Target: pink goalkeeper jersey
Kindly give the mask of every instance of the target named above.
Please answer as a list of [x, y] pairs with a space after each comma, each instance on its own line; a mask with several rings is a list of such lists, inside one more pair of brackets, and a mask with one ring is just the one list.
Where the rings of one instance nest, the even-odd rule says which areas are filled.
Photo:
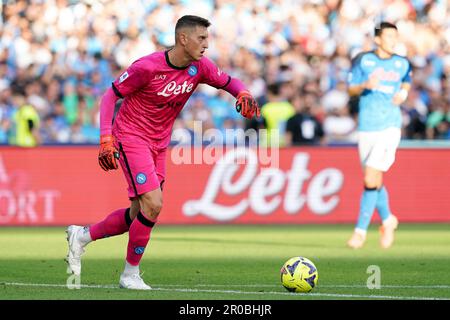
[[113, 125], [112, 132], [119, 139], [142, 139], [158, 149], [166, 148], [170, 142], [171, 132], [174, 121], [199, 83], [205, 83], [217, 88], [222, 88], [228, 85], [231, 79], [229, 75], [218, 69], [215, 64], [205, 57], [198, 61], [193, 62], [188, 66], [183, 68], [177, 67], [171, 64], [168, 57], [168, 51], [161, 51], [143, 57], [134, 62], [120, 77], [113, 82], [113, 89], [116, 95], [124, 99]]

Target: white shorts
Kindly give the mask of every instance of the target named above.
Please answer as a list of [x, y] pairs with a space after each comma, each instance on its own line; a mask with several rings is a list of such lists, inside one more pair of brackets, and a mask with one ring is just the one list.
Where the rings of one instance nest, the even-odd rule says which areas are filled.
[[359, 137], [358, 148], [360, 159], [362, 165], [376, 169], [385, 172], [391, 167], [395, 160], [395, 155], [401, 139], [401, 130], [398, 128], [388, 128], [381, 131], [369, 131], [371, 132], [359, 131]]

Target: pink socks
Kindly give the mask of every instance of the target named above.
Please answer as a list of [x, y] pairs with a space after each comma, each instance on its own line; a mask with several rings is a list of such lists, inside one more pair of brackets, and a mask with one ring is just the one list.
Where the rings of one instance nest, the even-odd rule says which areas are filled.
[[153, 227], [157, 220], [150, 220], [143, 215], [140, 211], [132, 223], [129, 229], [129, 239], [127, 251], [127, 256], [126, 260], [130, 265], [135, 266], [139, 265], [140, 261], [150, 238], [150, 234]]
[[119, 209], [113, 212], [109, 215], [102, 221], [90, 226], [89, 230], [91, 238], [95, 241], [95, 240], [111, 236], [119, 235], [124, 233], [128, 231], [132, 222], [129, 213], [130, 209], [128, 208], [126, 209]]

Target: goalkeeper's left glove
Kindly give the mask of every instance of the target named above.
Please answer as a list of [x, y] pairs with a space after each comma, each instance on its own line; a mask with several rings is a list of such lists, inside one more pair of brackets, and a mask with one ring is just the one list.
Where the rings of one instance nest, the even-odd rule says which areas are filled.
[[243, 91], [238, 94], [236, 104], [236, 111], [242, 114], [245, 118], [250, 119], [252, 118], [255, 113], [258, 118], [260, 115], [260, 110], [258, 105], [256, 101], [251, 95], [248, 91]]

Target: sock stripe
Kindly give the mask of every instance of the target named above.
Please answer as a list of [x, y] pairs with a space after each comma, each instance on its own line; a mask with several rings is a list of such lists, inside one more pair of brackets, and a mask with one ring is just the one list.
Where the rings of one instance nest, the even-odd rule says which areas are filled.
[[138, 221], [140, 222], [144, 225], [151, 228], [155, 225], [155, 222], [153, 222], [149, 220], [145, 217], [144, 216], [140, 211], [137, 216]]
[[125, 215], [125, 221], [129, 228], [131, 225], [132, 221], [130, 215], [130, 208], [127, 208], [124, 215]]
[[364, 190], [367, 191], [377, 191], [378, 189], [376, 187], [370, 188], [366, 186], [364, 186]]

